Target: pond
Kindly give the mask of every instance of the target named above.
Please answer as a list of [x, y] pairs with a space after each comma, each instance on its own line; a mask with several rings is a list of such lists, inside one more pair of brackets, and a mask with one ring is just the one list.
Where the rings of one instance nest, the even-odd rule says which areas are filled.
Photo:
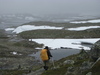
[[[50, 51], [52, 55], [54, 60], [58, 60], [65, 57], [75, 54], [79, 53], [81, 51], [78, 49], [58, 49], [56, 50], [50, 50]], [[29, 56], [34, 56], [36, 59], [41, 61], [40, 56], [40, 51], [36, 52], [34, 55], [34, 53]]]

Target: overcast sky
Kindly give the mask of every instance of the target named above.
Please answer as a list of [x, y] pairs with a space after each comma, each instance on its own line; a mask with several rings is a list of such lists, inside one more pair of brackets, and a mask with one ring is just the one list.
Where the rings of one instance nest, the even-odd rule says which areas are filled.
[[53, 14], [60, 13], [62, 14], [65, 13], [63, 14], [68, 13], [100, 13], [100, 0], [0, 0], [0, 13], [25, 13], [40, 14], [51, 14], [55, 13]]

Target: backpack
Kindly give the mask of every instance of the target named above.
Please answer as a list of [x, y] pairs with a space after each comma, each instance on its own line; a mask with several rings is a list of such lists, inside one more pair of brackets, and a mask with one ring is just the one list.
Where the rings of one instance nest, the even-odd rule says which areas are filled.
[[40, 56], [43, 61], [50, 59], [48, 58], [47, 49], [42, 49], [40, 53]]

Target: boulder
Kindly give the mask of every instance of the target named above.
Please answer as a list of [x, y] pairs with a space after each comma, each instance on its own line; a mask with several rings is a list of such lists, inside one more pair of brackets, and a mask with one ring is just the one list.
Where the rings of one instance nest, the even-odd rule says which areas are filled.
[[85, 75], [92, 75], [92, 72], [89, 72]]
[[66, 60], [65, 59], [64, 64], [74, 64], [75, 63], [74, 60]]
[[88, 61], [84, 61], [80, 67], [80, 70], [84, 71], [90, 69], [92, 64], [93, 63], [91, 63]]
[[91, 48], [90, 53], [90, 57], [95, 61], [100, 57], [100, 40], [96, 42]]

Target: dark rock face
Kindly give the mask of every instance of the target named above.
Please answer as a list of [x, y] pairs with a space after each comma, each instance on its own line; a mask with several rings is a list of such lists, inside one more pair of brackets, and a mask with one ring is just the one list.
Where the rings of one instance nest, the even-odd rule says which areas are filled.
[[90, 56], [95, 62], [100, 56], [100, 40], [96, 42], [92, 47], [90, 51]]

